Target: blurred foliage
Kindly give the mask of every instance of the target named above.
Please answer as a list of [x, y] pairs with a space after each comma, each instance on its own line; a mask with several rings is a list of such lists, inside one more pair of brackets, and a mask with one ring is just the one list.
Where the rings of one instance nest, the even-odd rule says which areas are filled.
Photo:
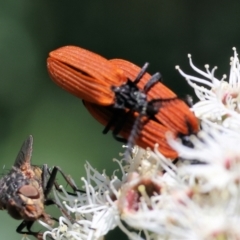
[[[239, 1], [223, 1], [216, 6], [216, 1], [138, 0], [119, 1], [96, 0], [86, 1], [19, 1], [9, 0], [0, 2], [0, 102], [1, 122], [0, 157], [1, 165], [10, 168], [24, 139], [31, 133], [34, 137], [33, 163], [41, 165], [45, 162], [51, 166], [58, 165], [67, 173], [71, 174], [81, 186], [80, 178], [84, 173], [84, 164], [87, 159], [92, 165], [100, 170], [105, 169], [110, 174], [115, 166], [111, 159], [118, 156], [121, 144], [114, 141], [111, 135], [105, 136], [100, 133], [104, 128], [92, 119], [82, 105], [81, 101], [62, 90], [53, 83], [48, 76], [46, 68], [46, 60], [48, 52], [64, 45], [77, 45], [98, 53], [108, 58], [121, 58], [129, 60], [141, 66], [146, 61], [151, 62], [150, 73], [161, 71], [164, 78], [164, 83], [181, 96], [192, 92], [184, 80], [174, 68], [176, 64], [180, 64], [183, 69], [189, 70], [187, 54], [192, 53], [195, 64], [202, 67], [206, 63], [219, 67], [218, 78], [229, 71], [229, 58], [232, 54], [231, 48], [234, 46], [240, 49], [240, 26]], [[1, 239], [22, 239], [15, 232], [16, 226], [20, 223], [7, 216], [5, 221], [1, 222]], [[2, 219], [7, 213], [1, 212]]]

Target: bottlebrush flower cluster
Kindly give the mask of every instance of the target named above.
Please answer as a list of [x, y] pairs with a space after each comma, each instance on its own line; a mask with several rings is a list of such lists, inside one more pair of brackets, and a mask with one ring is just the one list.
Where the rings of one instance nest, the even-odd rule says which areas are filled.
[[180, 140], [174, 140], [170, 133], [167, 137], [171, 147], [177, 151], [180, 157], [177, 163], [173, 164], [171, 159], [167, 159], [158, 151], [156, 146], [155, 151], [145, 150], [135, 147], [131, 156], [127, 161], [114, 159], [117, 169], [111, 176], [107, 176], [105, 172], [100, 173], [87, 162], [85, 166], [86, 172], [86, 178], [82, 178], [86, 193], [76, 192], [76, 196], [69, 195], [62, 187], [63, 192], [54, 191], [54, 196], [59, 205], [63, 206], [74, 219], [74, 221], [65, 216], [60, 217], [58, 227], [52, 228], [41, 222], [49, 230], [44, 233], [44, 238], [50, 236], [54, 239], [84, 239], [88, 240], [102, 239], [111, 230], [118, 227], [126, 234], [126, 238], [137, 240], [180, 239], [198, 240], [202, 239], [211, 240], [240, 239], [240, 146], [240, 71], [238, 55], [234, 47], [234, 55], [231, 59], [231, 65], [229, 78], [225, 75], [219, 80], [214, 75], [216, 67], [210, 70], [209, 66], [205, 64], [205, 71], [200, 70], [193, 64], [191, 55], [188, 55], [191, 67], [200, 77], [191, 76], [183, 72], [179, 66], [175, 67], [193, 88], [199, 100], [192, 108], [201, 123], [201, 131], [195, 136], [191, 136], [189, 140], [194, 148], [185, 147]]

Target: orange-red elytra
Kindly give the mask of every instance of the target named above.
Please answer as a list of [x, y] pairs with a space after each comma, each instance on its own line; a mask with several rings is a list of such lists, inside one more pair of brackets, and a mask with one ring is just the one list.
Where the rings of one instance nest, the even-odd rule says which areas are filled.
[[127, 81], [126, 77], [121, 69], [120, 69], [103, 57], [99, 55], [79, 47], [71, 46], [65, 46], [53, 51], [49, 53], [49, 56], [47, 60], [47, 65], [49, 74], [53, 81], [58, 85], [67, 91], [76, 96], [87, 101], [101, 105], [110, 105], [114, 103], [114, 92], [110, 90], [110, 86], [119, 86]]
[[84, 49], [73, 46], [66, 46], [50, 52], [49, 56], [47, 60], [48, 71], [53, 81], [67, 91], [84, 100], [85, 105], [91, 114], [100, 122], [106, 126], [104, 131], [105, 133], [111, 128], [116, 139], [121, 140], [118, 136], [119, 134], [131, 142], [135, 142], [142, 147], [149, 147], [153, 148], [155, 143], [159, 143], [159, 150], [167, 157], [173, 158], [177, 156], [176, 152], [171, 149], [168, 145], [165, 137], [166, 131], [171, 131], [176, 137], [180, 137], [198, 132], [198, 121], [187, 105], [180, 99], [169, 89], [159, 81], [160, 74], [158, 73], [152, 76], [146, 73], [147, 64], [142, 69], [126, 60], [118, 59], [108, 60], [99, 55]]

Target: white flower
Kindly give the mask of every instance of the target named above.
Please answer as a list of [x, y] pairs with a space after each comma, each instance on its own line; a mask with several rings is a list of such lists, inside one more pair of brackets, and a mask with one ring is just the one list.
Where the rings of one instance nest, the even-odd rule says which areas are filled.
[[[188, 148], [180, 142], [169, 137], [169, 142], [174, 149], [180, 153], [182, 164], [175, 165], [158, 152], [156, 147], [154, 153], [148, 150], [136, 149], [130, 162], [124, 162], [115, 160], [118, 164], [120, 172], [120, 177], [116, 177], [116, 172], [109, 178], [105, 173], [100, 174], [87, 163], [85, 167], [87, 174], [86, 179], [82, 178], [85, 185], [86, 194], [76, 192], [77, 196], [71, 196], [63, 188], [63, 193], [54, 190], [56, 200], [60, 205], [63, 200], [63, 206], [74, 221], [67, 216], [61, 217], [57, 228], [49, 229], [43, 236], [49, 235], [54, 239], [82, 239], [91, 240], [100, 239], [112, 229], [118, 226], [127, 236], [127, 238], [136, 240], [149, 239], [147, 240], [164, 239], [174, 240], [179, 239], [199, 240], [206, 239], [240, 239], [240, 203], [239, 199], [240, 193], [240, 148], [236, 147], [236, 142], [240, 142], [240, 134], [213, 124], [210, 126], [205, 124], [197, 136], [189, 138], [195, 148]], [[199, 163], [191, 164], [192, 159]]]
[[[204, 164], [193, 164], [188, 166], [184, 165], [183, 167], [178, 167], [178, 173], [182, 175], [190, 175], [196, 178], [199, 176], [204, 177], [206, 185], [211, 184], [217, 188], [225, 188], [229, 183], [236, 182], [240, 181], [240, 148], [235, 145], [240, 142], [240, 134], [222, 127], [215, 128], [213, 124], [209, 125], [205, 124], [202, 124], [202, 131], [199, 132], [197, 136], [192, 136], [191, 141], [194, 147], [195, 148], [190, 148], [183, 145], [179, 142], [169, 137], [169, 144], [178, 152], [180, 157], [187, 160], [191, 161], [195, 161], [197, 160]], [[181, 170], [184, 169], [184, 172]]]
[[225, 127], [233, 129], [240, 129], [240, 67], [239, 62], [238, 55], [235, 48], [233, 47], [234, 55], [231, 59], [230, 65], [231, 65], [230, 71], [229, 82], [224, 80], [228, 77], [224, 74], [222, 78], [223, 79], [219, 80], [214, 76], [215, 71], [218, 67], [214, 67], [211, 72], [209, 69], [209, 65], [205, 65], [206, 72], [199, 69], [193, 64], [192, 59], [190, 54], [188, 55], [189, 59], [190, 65], [193, 69], [204, 78], [201, 78], [185, 74], [178, 65], [176, 68], [180, 73], [194, 89], [196, 94], [200, 101], [193, 106], [193, 110], [197, 117], [201, 119], [207, 119], [213, 122], [224, 125]]
[[117, 214], [116, 207], [113, 200], [110, 198], [114, 198], [115, 185], [118, 186], [120, 181], [114, 175], [111, 181], [105, 173], [101, 174], [91, 167], [90, 163], [86, 163], [85, 167], [87, 174], [87, 179], [81, 178], [85, 185], [86, 194], [76, 192], [77, 196], [70, 196], [62, 187], [63, 194], [55, 190], [54, 192], [57, 203], [62, 205], [60, 201], [64, 201], [64, 206], [70, 215], [74, 217], [75, 221], [73, 223], [66, 215], [59, 224], [59, 227], [45, 233], [44, 236], [49, 235], [54, 239], [99, 239], [116, 226], [117, 218]]
[[189, 221], [190, 228], [192, 239], [240, 239], [240, 230], [238, 226], [240, 223], [240, 204], [239, 200], [240, 192], [240, 148], [237, 146], [240, 141], [240, 133], [220, 127], [215, 124], [208, 125], [203, 123], [202, 129], [197, 136], [192, 136], [191, 141], [195, 148], [190, 148], [185, 146], [180, 142], [169, 137], [169, 143], [179, 154], [184, 161], [189, 160], [190, 162], [198, 160], [199, 164], [182, 165], [177, 170], [177, 175], [183, 181], [184, 185], [189, 187], [189, 195], [190, 199], [185, 199], [182, 207], [178, 206], [178, 209], [182, 209], [184, 214], [190, 214], [182, 219]]
[[[101, 174], [91, 167], [88, 162], [85, 166], [87, 175], [86, 179], [81, 178], [85, 185], [86, 193], [77, 193], [77, 196], [71, 196], [62, 188], [63, 193], [54, 190], [55, 199], [57, 203], [67, 210], [69, 216], [65, 216], [60, 219], [58, 227], [53, 229], [39, 222], [50, 230], [45, 232], [44, 237], [49, 235], [54, 239], [99, 239], [112, 229], [118, 226], [132, 239], [141, 239], [135, 231], [130, 231], [129, 228], [146, 224], [145, 219], [147, 215], [142, 213], [154, 214], [153, 207], [155, 203], [152, 199], [164, 191], [167, 185], [166, 179], [162, 178], [164, 168], [170, 167], [160, 163], [162, 161], [175, 168], [169, 159], [164, 158], [161, 154], [155, 155], [149, 150], [146, 151], [136, 147], [133, 152], [133, 158], [128, 162], [115, 160], [118, 164], [121, 176], [119, 179], [116, 175], [116, 170], [110, 178], [105, 173]], [[131, 222], [137, 215], [138, 222]], [[123, 225], [122, 221], [126, 222], [129, 227]], [[75, 221], [70, 220], [74, 217]], [[151, 225], [147, 226], [151, 229]]]

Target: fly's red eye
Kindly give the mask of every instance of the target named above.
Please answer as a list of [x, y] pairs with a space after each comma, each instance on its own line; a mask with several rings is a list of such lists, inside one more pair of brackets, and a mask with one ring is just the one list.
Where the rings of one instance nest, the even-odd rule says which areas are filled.
[[30, 185], [25, 185], [21, 187], [18, 191], [18, 193], [19, 193], [25, 196], [26, 197], [33, 199], [37, 199], [41, 196], [40, 195], [37, 189], [34, 187]]

